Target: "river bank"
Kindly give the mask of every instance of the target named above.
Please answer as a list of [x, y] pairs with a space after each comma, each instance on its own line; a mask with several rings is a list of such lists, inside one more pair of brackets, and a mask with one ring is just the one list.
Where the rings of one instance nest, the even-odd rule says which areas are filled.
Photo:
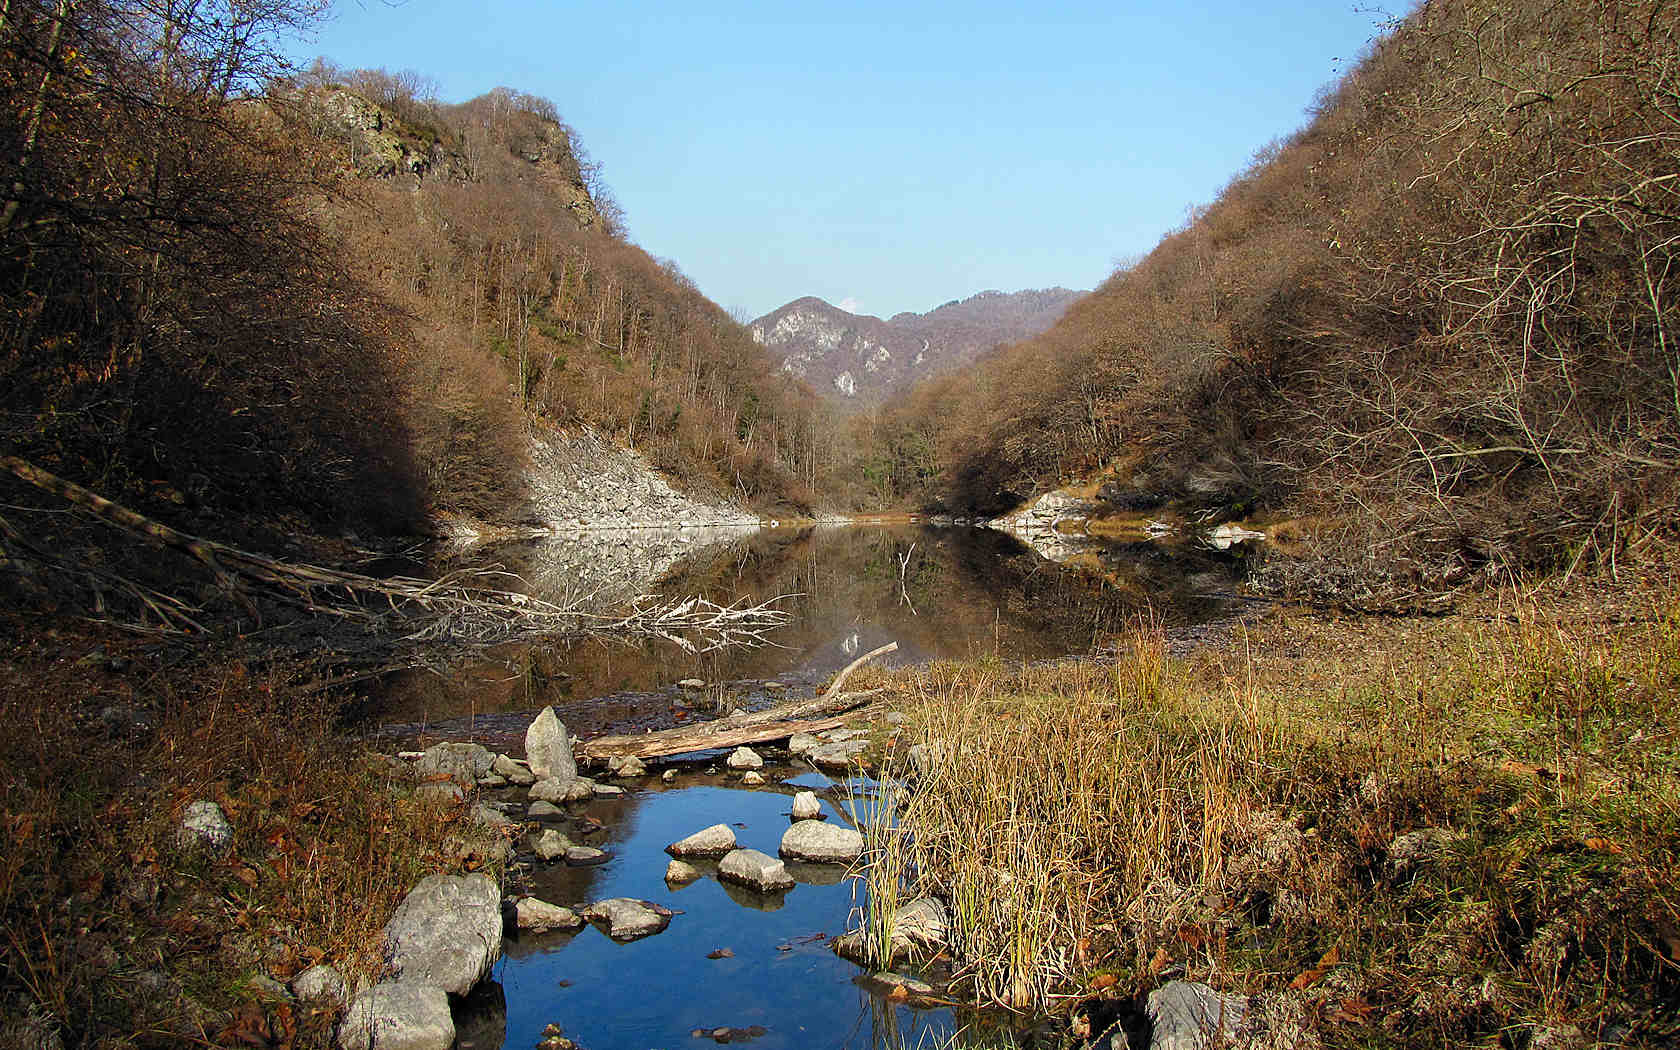
[[[885, 689], [877, 704], [904, 717], [878, 726], [868, 756], [915, 788], [870, 839], [877, 872], [916, 872], [869, 908], [934, 897], [951, 913], [951, 990], [971, 1002], [1050, 1016], [1100, 1041], [1128, 1028], [1147, 1045], [1143, 1000], [1172, 980], [1196, 981], [1242, 1002], [1246, 1046], [1442, 1045], [1510, 1036], [1514, 1046], [1660, 1045], [1670, 1035], [1680, 952], [1672, 874], [1680, 857], [1680, 651], [1676, 575], [1660, 563], [1512, 592], [1464, 595], [1451, 617], [1361, 618], [1281, 607], [1190, 647], [1150, 631], [1124, 636], [1116, 656], [1025, 666], [995, 656], [858, 672], [850, 687]], [[174, 670], [131, 637], [11, 617], [0, 685], [6, 736], [0, 905], [9, 935], [5, 1011], [72, 1046], [101, 1041], [329, 1046], [338, 1017], [275, 992], [317, 963], [331, 959], [352, 983], [378, 974], [383, 920], [423, 876], [499, 870], [495, 851], [475, 840], [469, 808], [416, 800], [412, 774], [340, 735], [334, 702], [300, 693], [280, 670], [256, 675], [232, 663]], [[217, 801], [233, 827], [233, 849], [217, 860], [180, 849], [175, 828], [192, 801]]]
[[974, 999], [1025, 1011], [1054, 1011], [1102, 1046], [1149, 1045], [1144, 1000], [1168, 980], [1190, 979], [1221, 993], [1236, 1045], [1281, 1047], [1422, 1045], [1671, 1046], [1680, 984], [1680, 940], [1673, 875], [1680, 852], [1680, 595], [1669, 567], [1651, 565], [1588, 581], [1546, 581], [1527, 590], [1463, 596], [1457, 614], [1438, 618], [1349, 618], [1282, 607], [1235, 633], [1232, 644], [1171, 656], [1160, 632], [1142, 631], [1110, 662], [1072, 661], [1021, 670], [998, 664], [937, 664], [876, 677], [925, 749], [920, 769], [900, 764], [916, 789], [871, 834], [876, 866], [908, 875], [883, 904], [931, 894], [949, 905], [959, 978]]

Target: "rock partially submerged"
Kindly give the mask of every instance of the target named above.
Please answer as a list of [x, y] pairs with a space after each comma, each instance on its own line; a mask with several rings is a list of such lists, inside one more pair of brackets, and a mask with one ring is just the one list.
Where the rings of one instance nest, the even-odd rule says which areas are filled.
[[421, 881], [403, 900], [384, 929], [388, 962], [399, 981], [428, 985], [455, 995], [464, 995], [489, 972], [500, 955], [502, 935], [501, 893], [495, 881], [481, 872], [464, 876], [432, 875]]
[[742, 746], [735, 749], [727, 758], [726, 765], [732, 770], [740, 771], [761, 769], [764, 764], [762, 757], [749, 747]]
[[725, 881], [745, 886], [762, 893], [775, 892], [792, 888], [796, 884], [787, 872], [783, 862], [757, 850], [749, 849], [737, 849], [724, 856], [719, 866], [719, 878]]
[[722, 856], [737, 848], [737, 842], [733, 831], [728, 825], [720, 823], [704, 829], [666, 847], [666, 852], [676, 857], [697, 856]]
[[796, 821], [805, 821], [817, 818], [822, 813], [821, 802], [813, 791], [800, 791], [795, 795], [792, 805], [792, 818]]
[[806, 757], [821, 769], [832, 770], [844, 770], [851, 766], [869, 747], [868, 740], [846, 740], [839, 742], [825, 743], [809, 752]]
[[525, 742], [527, 758], [531, 771], [537, 779], [553, 779], [568, 783], [577, 776], [577, 769], [571, 740], [566, 728], [555, 713], [553, 706], [544, 708], [533, 721], [526, 734]]
[[[932, 956], [946, 946], [949, 927], [948, 914], [943, 903], [932, 897], [921, 897], [900, 906], [895, 913], [889, 959], [894, 962], [900, 959]], [[873, 960], [867, 959], [863, 931], [853, 931], [835, 939], [831, 947], [838, 954], [862, 965], [869, 965]]]
[[588, 921], [604, 926], [606, 934], [615, 940], [629, 941], [659, 933], [667, 927], [673, 913], [649, 901], [626, 898], [613, 898], [594, 903], [584, 910], [583, 915]]
[[780, 855], [786, 858], [815, 863], [851, 863], [861, 855], [864, 844], [863, 835], [852, 829], [812, 819], [795, 822], [783, 835], [779, 849]]
[[557, 929], [577, 929], [586, 924], [584, 918], [571, 909], [553, 904], [534, 897], [521, 898], [515, 905], [516, 925], [521, 932], [539, 933]]
[[456, 1032], [447, 995], [441, 988], [414, 981], [394, 981], [377, 984], [354, 998], [337, 1031], [337, 1044], [345, 1050], [448, 1050], [455, 1042]]
[[669, 862], [664, 878], [667, 883], [673, 885], [685, 885], [701, 878], [702, 874], [700, 870], [688, 863], [679, 859], [674, 859]]

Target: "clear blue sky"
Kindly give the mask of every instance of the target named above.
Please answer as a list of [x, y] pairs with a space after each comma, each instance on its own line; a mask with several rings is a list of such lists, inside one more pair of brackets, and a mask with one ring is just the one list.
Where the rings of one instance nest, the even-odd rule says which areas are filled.
[[303, 61], [319, 54], [345, 66], [411, 69], [434, 79], [446, 101], [460, 101], [501, 85], [548, 97], [580, 135], [627, 214], [630, 234], [646, 251], [676, 261], [717, 303], [751, 317], [806, 294], [879, 316], [928, 308], [981, 290], [1095, 286], [1123, 258], [1147, 251], [1196, 204], [1207, 203], [1262, 145], [1299, 127], [1316, 91], [1339, 74], [1377, 31], [1378, 17], [1354, 0], [1058, 3], [781, 2], [702, 5], [686, 2], [583, 2], [412, 0], [400, 4], [340, 2], [330, 20], [296, 52]]

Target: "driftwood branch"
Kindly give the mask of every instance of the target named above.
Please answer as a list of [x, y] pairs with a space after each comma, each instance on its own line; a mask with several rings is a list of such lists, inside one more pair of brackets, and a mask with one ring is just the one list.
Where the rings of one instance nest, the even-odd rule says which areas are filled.
[[[519, 580], [510, 573], [484, 569], [462, 570], [435, 580], [400, 576], [376, 577], [304, 563], [286, 562], [178, 531], [14, 456], [0, 456], [0, 468], [44, 491], [57, 495], [79, 510], [154, 545], [182, 553], [205, 567], [232, 597], [255, 617], [258, 600], [274, 602], [353, 625], [383, 640], [383, 648], [407, 650], [414, 654], [389, 666], [412, 666], [424, 652], [459, 653], [524, 638], [635, 635], [664, 638], [692, 651], [761, 642], [765, 632], [788, 621], [790, 615], [769, 603], [721, 605], [698, 597], [661, 605], [639, 597], [628, 614], [600, 615], [488, 583]], [[184, 616], [169, 622], [165, 626], [179, 630]]]
[[796, 701], [737, 718], [733, 717], [676, 729], [637, 734], [600, 737], [577, 745], [581, 756], [598, 760], [613, 757], [651, 758], [786, 739], [796, 733], [811, 733], [836, 728], [845, 720], [840, 716], [861, 706], [884, 690], [878, 689], [847, 693], [837, 691], [851, 672], [868, 660], [897, 650], [897, 643], [890, 643], [859, 657], [841, 671], [823, 694], [810, 700]]

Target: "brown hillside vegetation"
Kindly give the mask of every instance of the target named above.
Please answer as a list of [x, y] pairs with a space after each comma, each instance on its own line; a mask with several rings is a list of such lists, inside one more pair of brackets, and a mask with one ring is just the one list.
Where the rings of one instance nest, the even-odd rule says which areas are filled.
[[1234, 515], [1254, 507], [1313, 515], [1367, 538], [1378, 530], [1403, 547], [1456, 553], [1467, 563], [1552, 564], [1586, 539], [1605, 555], [1673, 522], [1674, 479], [1680, 466], [1680, 348], [1676, 348], [1676, 238], [1680, 236], [1680, 104], [1673, 65], [1680, 11], [1659, 3], [1430, 2], [1396, 25], [1318, 104], [1306, 128], [1261, 152], [1253, 165], [1134, 268], [1117, 273], [1046, 335], [995, 357], [973, 374], [940, 378], [894, 406], [881, 449], [913, 493], [920, 478], [948, 478], [921, 491], [955, 506], [993, 512], [1074, 477], [1101, 474], [1117, 502], [1141, 508], [1176, 499], [1184, 509]]

